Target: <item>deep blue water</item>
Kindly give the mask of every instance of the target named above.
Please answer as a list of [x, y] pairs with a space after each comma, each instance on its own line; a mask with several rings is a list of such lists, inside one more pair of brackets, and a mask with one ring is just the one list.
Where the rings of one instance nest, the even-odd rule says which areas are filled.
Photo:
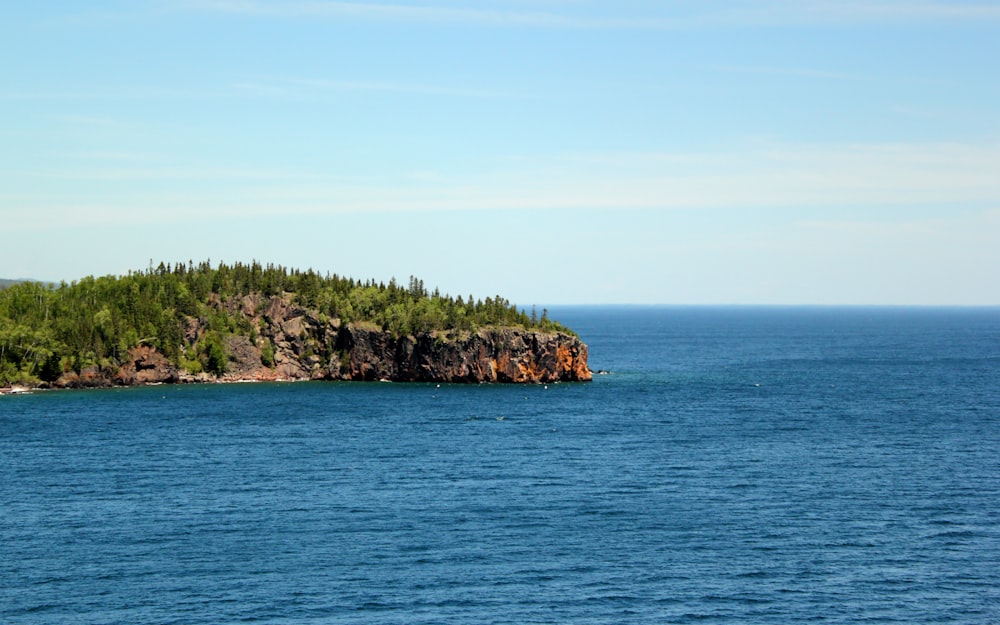
[[571, 308], [549, 312], [578, 331], [591, 347], [591, 367], [612, 371], [591, 383], [524, 387], [326, 383], [161, 387], [0, 397], [0, 624], [676, 623], [1000, 623], [1000, 309]]

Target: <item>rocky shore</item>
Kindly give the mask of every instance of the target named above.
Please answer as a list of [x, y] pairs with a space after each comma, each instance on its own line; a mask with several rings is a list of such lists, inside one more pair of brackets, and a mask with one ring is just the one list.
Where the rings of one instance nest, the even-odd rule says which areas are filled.
[[[134, 347], [117, 366], [92, 366], [63, 374], [49, 386], [56, 388], [86, 388], [151, 384], [295, 380], [345, 380], [462, 383], [548, 383], [562, 381], [589, 381], [592, 375], [587, 365], [588, 347], [574, 335], [510, 327], [484, 328], [474, 331], [439, 331], [398, 337], [369, 323], [343, 323], [294, 304], [290, 297], [247, 296], [214, 303], [250, 321], [251, 334], [231, 334], [225, 338], [226, 365], [224, 374], [195, 373], [177, 366], [151, 346]], [[192, 318], [187, 325], [184, 342], [192, 345], [207, 333], [206, 321]]]

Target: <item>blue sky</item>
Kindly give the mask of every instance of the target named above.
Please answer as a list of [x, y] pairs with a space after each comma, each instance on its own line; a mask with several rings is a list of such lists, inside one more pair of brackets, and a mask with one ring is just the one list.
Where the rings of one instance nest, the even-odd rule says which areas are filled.
[[416, 276], [450, 294], [502, 295], [519, 304], [627, 303], [1000, 305], [1000, 4], [993, 2], [775, 0], [771, 1], [401, 0], [375, 2], [239, 0], [51, 1], [6, 4], [0, 28], [0, 276], [58, 280], [144, 269], [150, 260], [262, 261], [381, 280]]

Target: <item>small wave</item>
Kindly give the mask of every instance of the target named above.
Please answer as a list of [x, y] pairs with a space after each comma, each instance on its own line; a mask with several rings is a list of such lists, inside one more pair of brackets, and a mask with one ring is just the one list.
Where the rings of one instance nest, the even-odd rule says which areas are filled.
[[932, 539], [968, 539], [981, 537], [983, 533], [973, 530], [966, 529], [964, 530], [951, 530], [934, 533], [928, 537]]

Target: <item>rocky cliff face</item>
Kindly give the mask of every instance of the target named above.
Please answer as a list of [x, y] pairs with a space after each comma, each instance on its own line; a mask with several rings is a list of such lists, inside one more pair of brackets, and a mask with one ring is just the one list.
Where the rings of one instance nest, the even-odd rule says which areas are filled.
[[534, 383], [564, 381], [588, 381], [591, 377], [587, 364], [587, 346], [569, 335], [504, 329], [484, 330], [463, 336], [448, 337], [432, 334], [396, 338], [380, 331], [347, 326], [338, 333], [337, 352], [347, 355], [343, 362], [331, 362], [326, 369], [325, 377], [332, 379], [413, 381]]
[[[233, 335], [226, 338], [227, 372], [218, 377], [205, 373], [193, 374], [180, 369], [150, 346], [133, 348], [118, 369], [92, 367], [62, 376], [53, 386], [62, 387], [83, 387], [161, 383], [254, 380], [380, 380], [421, 382], [506, 383], [545, 383], [561, 381], [589, 381], [592, 376], [587, 364], [588, 347], [575, 336], [514, 328], [488, 328], [473, 332], [440, 331], [411, 336], [395, 336], [369, 324], [343, 324], [337, 319], [327, 319], [313, 311], [292, 304], [289, 298], [253, 296], [216, 303], [231, 314], [245, 317], [256, 330], [249, 336]], [[203, 338], [207, 329], [204, 320], [190, 319], [185, 330], [185, 342], [192, 345]]]

